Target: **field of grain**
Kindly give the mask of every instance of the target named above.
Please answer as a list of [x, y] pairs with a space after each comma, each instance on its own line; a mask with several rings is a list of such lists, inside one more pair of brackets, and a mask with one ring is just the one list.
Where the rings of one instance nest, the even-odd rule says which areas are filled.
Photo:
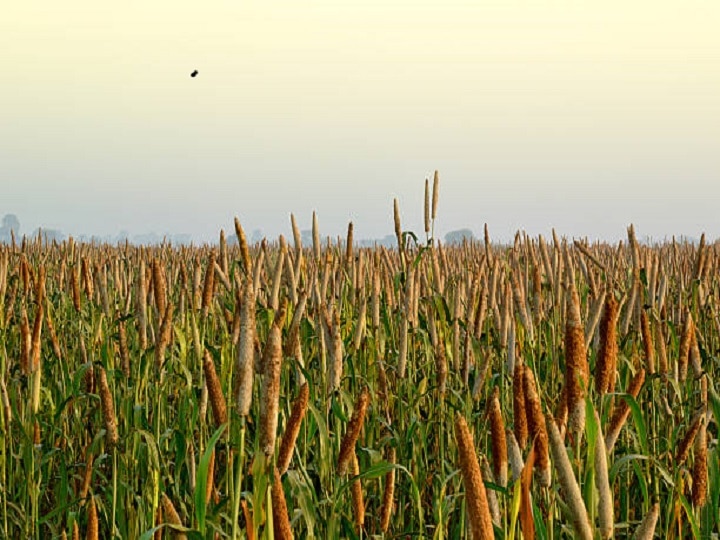
[[639, 245], [631, 226], [626, 243], [592, 245], [566, 237], [534, 238], [518, 233], [512, 246], [493, 245], [487, 231], [482, 241], [447, 247], [432, 240], [436, 207], [426, 184], [425, 233], [408, 234], [395, 203], [396, 248], [357, 249], [351, 238], [323, 242], [313, 217], [313, 245], [304, 246], [294, 217], [292, 237], [249, 247], [239, 220], [235, 222], [236, 241], [196, 247], [59, 244], [28, 238], [0, 248], [0, 538], [478, 538], [708, 538], [716, 535], [720, 514], [720, 468], [717, 442], [720, 401], [714, 387], [720, 346], [720, 249], [704, 241]]

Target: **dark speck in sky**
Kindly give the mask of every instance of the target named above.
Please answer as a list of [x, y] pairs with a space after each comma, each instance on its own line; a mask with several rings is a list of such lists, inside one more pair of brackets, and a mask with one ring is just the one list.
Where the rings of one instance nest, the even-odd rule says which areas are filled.
[[198, 70], [194, 70], [191, 74], [191, 78], [192, 76], [193, 78], [197, 76], [198, 74]]

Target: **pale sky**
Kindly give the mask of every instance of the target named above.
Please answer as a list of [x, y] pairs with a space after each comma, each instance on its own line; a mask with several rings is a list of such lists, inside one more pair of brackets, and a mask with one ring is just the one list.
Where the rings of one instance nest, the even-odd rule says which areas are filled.
[[496, 239], [511, 238], [517, 229], [538, 233], [617, 240], [633, 221], [639, 237], [720, 235], [720, 3], [716, 0], [587, 0], [409, 1], [127, 0], [119, 3], [93, 0], [5, 1], [0, 19], [0, 215], [16, 213], [26, 234], [41, 225], [72, 234], [189, 233], [197, 240], [216, 239], [221, 228], [231, 233], [237, 215], [248, 233], [261, 228], [268, 237], [289, 233], [291, 211], [303, 229], [310, 228], [312, 211], [316, 209], [323, 235], [342, 235], [352, 219], [356, 238], [382, 237], [393, 232], [392, 200], [398, 198], [405, 228], [422, 232], [424, 178], [440, 170], [439, 236], [453, 229], [470, 228], [480, 237], [485, 222]]

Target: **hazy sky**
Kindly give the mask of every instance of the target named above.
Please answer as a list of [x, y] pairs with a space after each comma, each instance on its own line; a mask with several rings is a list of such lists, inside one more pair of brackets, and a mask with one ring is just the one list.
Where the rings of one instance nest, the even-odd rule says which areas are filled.
[[5, 1], [0, 19], [0, 214], [17, 213], [25, 233], [40, 225], [72, 233], [191, 233], [195, 239], [216, 238], [221, 227], [230, 232], [236, 214], [250, 235], [255, 228], [270, 236], [290, 232], [289, 215], [293, 211], [302, 229], [310, 227], [312, 210], [317, 210], [322, 234], [338, 236], [352, 219], [356, 238], [392, 235], [392, 200], [399, 199], [404, 228], [421, 232], [424, 178], [440, 170], [439, 233], [466, 226], [480, 235], [486, 221], [494, 238], [510, 238], [516, 229], [545, 234], [553, 227], [566, 236], [617, 239], [624, 236], [627, 223], [634, 222], [639, 236], [720, 235], [720, 3], [716, 0], [588, 0], [408, 1], [136, 0], [109, 2], [94, 0]]

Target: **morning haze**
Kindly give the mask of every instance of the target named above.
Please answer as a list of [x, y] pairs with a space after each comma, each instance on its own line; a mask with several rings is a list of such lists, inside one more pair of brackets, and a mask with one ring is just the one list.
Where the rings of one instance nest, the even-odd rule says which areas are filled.
[[290, 232], [289, 214], [294, 212], [302, 229], [308, 229], [315, 209], [324, 235], [342, 235], [350, 219], [358, 239], [392, 234], [392, 200], [398, 198], [405, 228], [421, 231], [424, 178], [440, 170], [439, 233], [466, 227], [481, 235], [485, 221], [496, 238], [509, 239], [517, 229], [546, 234], [553, 226], [562, 234], [617, 240], [631, 221], [641, 237], [718, 235], [720, 220], [713, 203], [720, 195], [717, 181], [720, 147], [720, 4], [716, 2], [539, 2], [361, 2], [189, 2], [149, 1], [112, 5], [84, 0], [55, 1], [9, 2], [0, 21], [0, 48], [4, 51], [0, 85], [4, 121], [0, 127], [1, 214], [17, 214], [26, 233], [42, 226], [73, 234], [190, 234], [197, 242], [216, 238], [220, 228], [230, 231], [236, 214], [248, 232], [258, 229], [269, 236]]

